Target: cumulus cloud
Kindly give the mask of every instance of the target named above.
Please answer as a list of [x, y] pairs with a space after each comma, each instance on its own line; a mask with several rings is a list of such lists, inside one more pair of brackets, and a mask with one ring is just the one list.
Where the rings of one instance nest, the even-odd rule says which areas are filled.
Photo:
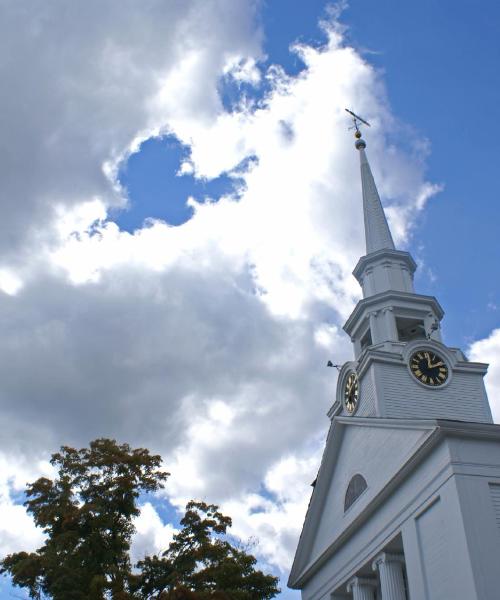
[[117, 161], [143, 138], [168, 127], [169, 119], [195, 113], [201, 119], [211, 121], [221, 108], [215, 82], [224, 68], [241, 58], [258, 54], [260, 34], [254, 25], [255, 3], [244, 0], [189, 0], [165, 3], [161, 0], [148, 0], [139, 4], [131, 0], [102, 2], [98, 0], [69, 4], [63, 0], [51, 0], [36, 4], [3, 0], [0, 4], [0, 52], [5, 57], [0, 66], [4, 92], [0, 100], [1, 148], [0, 180], [2, 184], [2, 222], [0, 226], [0, 246], [4, 259], [19, 259], [19, 254], [34, 251], [34, 242], [50, 241], [50, 228], [57, 206], [74, 206], [98, 196], [108, 206], [125, 204], [123, 191], [111, 181]]
[[490, 363], [488, 372], [485, 378], [485, 382], [493, 418], [496, 423], [500, 423], [500, 362], [498, 359], [500, 355], [500, 329], [494, 329], [489, 336], [472, 344], [469, 349], [469, 358], [474, 361]]
[[[367, 150], [399, 244], [405, 245], [415, 215], [437, 188], [423, 178], [423, 162], [387, 143], [387, 135], [398, 131], [376, 71], [352, 48], [346, 46], [336, 23], [326, 24], [328, 41], [323, 47], [296, 46], [305, 68], [295, 77], [262, 62], [254, 2], [219, 0], [175, 3], [93, 2], [70, 6], [54, 0], [35, 7], [5, 2], [1, 42], [17, 62], [3, 62], [3, 78], [12, 93], [0, 101], [0, 115], [10, 114], [2, 141], [7, 156], [0, 179], [4, 182], [0, 277], [0, 352], [1, 450], [29, 457], [53, 451], [61, 444], [84, 444], [98, 436], [110, 436], [163, 453], [170, 476], [166, 492], [178, 507], [193, 496], [220, 503], [234, 518], [236, 535], [259, 538], [258, 552], [271, 564], [285, 571], [290, 563], [321, 452], [327, 421], [325, 414], [334, 398], [335, 373], [325, 367], [328, 358], [338, 363], [351, 358], [350, 344], [339, 328], [360, 295], [350, 272], [364, 248], [357, 157], [346, 129], [345, 106], [355, 107], [372, 122]], [[205, 179], [227, 173], [240, 181], [237, 193], [206, 204], [190, 198], [195, 215], [178, 228], [154, 219], [130, 234], [109, 219], [109, 209], [127, 204], [126, 193], [116, 179], [117, 170], [131, 152], [140, 151], [140, 141], [164, 132], [174, 135], [191, 150], [180, 170]], [[137, 522], [136, 555], [159, 549], [173, 532], [147, 504]], [[258, 100], [246, 99], [231, 111], [225, 110], [218, 91], [224, 77], [263, 89]]]
[[149, 501], [140, 506], [140, 514], [134, 520], [135, 533], [132, 540], [131, 551], [131, 558], [134, 564], [146, 556], [153, 554], [160, 554], [167, 548], [176, 532], [175, 528], [169, 523], [164, 524], [155, 508]]
[[29, 460], [23, 460], [22, 456], [6, 452], [0, 455], [0, 556], [17, 551], [21, 548], [27, 551], [34, 551], [42, 544], [44, 536], [42, 531], [35, 527], [34, 523], [20, 500], [25, 487], [26, 483], [40, 476], [53, 476], [53, 470], [50, 464], [42, 459], [37, 460], [36, 455], [32, 454]]
[[284, 455], [267, 471], [263, 483], [264, 492], [258, 493], [250, 493], [235, 497], [225, 502], [223, 506], [227, 513], [233, 516], [235, 525], [233, 529], [234, 533], [245, 540], [253, 540], [256, 544], [260, 554], [271, 566], [278, 567], [281, 572], [286, 572], [290, 566], [312, 491], [311, 485], [319, 464], [323, 438], [317, 439], [309, 438], [309, 448], [297, 454]]

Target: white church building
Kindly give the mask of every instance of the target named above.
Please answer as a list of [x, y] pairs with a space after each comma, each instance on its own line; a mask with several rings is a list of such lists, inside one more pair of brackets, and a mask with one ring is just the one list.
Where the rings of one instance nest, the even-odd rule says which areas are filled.
[[289, 586], [302, 591], [302, 600], [500, 600], [500, 426], [493, 424], [483, 380], [488, 365], [469, 361], [460, 349], [446, 346], [441, 339], [440, 324], [444, 312], [436, 298], [415, 293], [412, 280], [417, 265], [409, 253], [396, 250], [365, 152], [366, 144], [356, 127], [356, 147], [360, 155], [366, 251], [353, 271], [364, 293], [344, 327], [354, 346], [354, 360], [344, 364], [339, 374], [336, 399], [328, 414], [331, 424], [324, 452], [290, 575]]

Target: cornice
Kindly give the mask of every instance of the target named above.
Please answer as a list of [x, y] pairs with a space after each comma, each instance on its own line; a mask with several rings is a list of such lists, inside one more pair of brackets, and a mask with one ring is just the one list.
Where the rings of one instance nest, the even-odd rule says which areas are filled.
[[480, 374], [485, 375], [487, 372], [489, 365], [485, 363], [474, 362], [462, 361], [457, 361], [453, 369], [458, 372], [465, 372], [469, 373], [471, 372]]
[[462, 437], [480, 439], [490, 439], [500, 441], [500, 425], [493, 423], [483, 423], [464, 421], [459, 421], [443, 419], [436, 419], [437, 423], [443, 436], [456, 437]]
[[401, 365], [404, 361], [401, 353], [396, 353], [368, 348], [359, 359], [357, 372], [359, 377], [362, 377], [370, 365], [375, 362], [391, 363]]
[[434, 296], [429, 296], [407, 292], [399, 292], [389, 290], [360, 300], [343, 327], [347, 334], [351, 335], [355, 325], [364, 311], [377, 309], [381, 309], [385, 307], [397, 305], [399, 303], [415, 303], [415, 304], [431, 306], [439, 320], [444, 316], [444, 311], [438, 301]]
[[417, 267], [416, 263], [410, 253], [404, 251], [388, 249], [382, 249], [361, 257], [352, 272], [358, 281], [360, 280], [362, 273], [368, 266], [376, 262], [386, 259], [401, 260], [405, 262], [412, 276]]
[[334, 403], [327, 413], [328, 418], [331, 420], [342, 412], [342, 404], [337, 401], [336, 399]]

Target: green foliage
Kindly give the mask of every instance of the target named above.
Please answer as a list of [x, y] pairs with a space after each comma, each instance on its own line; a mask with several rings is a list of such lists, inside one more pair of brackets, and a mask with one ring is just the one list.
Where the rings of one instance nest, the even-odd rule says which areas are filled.
[[100, 439], [91, 442], [90, 447], [78, 450], [68, 447], [53, 455], [51, 462], [59, 471], [54, 481], [43, 477], [27, 486], [27, 510], [46, 534], [45, 544], [34, 553], [19, 552], [8, 556], [0, 562], [0, 573], [9, 574], [14, 584], [26, 589], [32, 599], [78, 600], [269, 600], [279, 593], [278, 579], [255, 568], [256, 558], [228, 540], [227, 531], [232, 519], [220, 513], [216, 505], [192, 501], [187, 504], [180, 530], [162, 556], [145, 557], [133, 572], [129, 554], [131, 538], [134, 531], [132, 518], [140, 513], [137, 502], [140, 492], [153, 492], [161, 488], [168, 474], [160, 470], [161, 458], [144, 449], [132, 449], [126, 444], [118, 445], [114, 440]]
[[118, 445], [114, 440], [100, 439], [91, 442], [90, 447], [78, 450], [63, 446], [60, 452], [52, 456], [51, 463], [58, 468], [58, 476], [53, 480], [42, 478], [28, 485], [26, 507], [36, 523], [47, 535], [44, 545], [34, 553], [19, 552], [8, 556], [0, 563], [0, 573], [10, 573], [14, 584], [26, 588], [31, 598], [38, 599], [45, 595], [55, 600], [101, 600], [105, 598], [124, 600], [134, 597], [128, 591], [132, 577], [129, 553], [131, 536], [133, 532], [132, 517], [138, 515], [137, 499], [141, 492], [152, 492], [161, 488], [168, 474], [159, 470], [162, 458], [144, 449], [131, 449], [128, 444]]
[[186, 507], [186, 512], [181, 522], [182, 528], [175, 536], [167, 551], [160, 557], [156, 556], [148, 557], [138, 564], [141, 572], [138, 582], [138, 588], [144, 598], [153, 598], [159, 600], [265, 600], [272, 598], [279, 592], [277, 578], [255, 569], [256, 558], [245, 551], [230, 543], [226, 537], [227, 528], [231, 526], [231, 519], [221, 514], [216, 505], [190, 501]]

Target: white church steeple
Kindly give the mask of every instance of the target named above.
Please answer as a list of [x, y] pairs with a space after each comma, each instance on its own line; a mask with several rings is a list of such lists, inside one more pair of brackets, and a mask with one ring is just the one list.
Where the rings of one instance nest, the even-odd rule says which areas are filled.
[[[363, 296], [344, 325], [344, 329], [353, 343], [354, 361], [347, 362], [339, 373], [337, 399], [330, 412], [330, 417], [341, 414], [383, 417], [411, 417], [422, 418], [435, 417], [486, 422], [491, 422], [491, 415], [482, 380], [486, 366], [470, 363], [460, 350], [449, 348], [442, 343], [440, 325], [444, 312], [436, 297], [415, 293], [413, 280], [416, 264], [409, 252], [396, 249], [365, 151], [367, 144], [362, 138], [357, 124], [363, 121], [355, 114], [355, 146], [360, 156], [360, 169], [366, 245], [366, 254], [360, 258], [353, 272], [363, 291]], [[461, 395], [464, 383], [475, 388], [466, 402]], [[354, 381], [357, 381], [357, 399], [352, 398]], [[350, 397], [346, 405], [346, 388]]]
[[358, 263], [353, 273], [358, 280], [363, 290], [364, 297], [371, 296], [390, 290], [404, 292], [413, 293], [413, 275], [416, 268], [416, 264], [410, 254], [396, 249], [365, 151], [366, 143], [361, 137], [361, 133], [357, 128], [355, 146], [358, 150], [360, 155], [360, 164], [364, 222], [366, 246], [366, 254]]
[[500, 541], [500, 426], [493, 424], [483, 380], [488, 365], [468, 361], [460, 349], [448, 347], [441, 341], [439, 325], [444, 313], [435, 297], [418, 294], [413, 290], [413, 275], [416, 265], [409, 253], [396, 249], [367, 159], [357, 122], [368, 124], [349, 110], [355, 120], [356, 146], [360, 153], [363, 206], [367, 253], [358, 262], [354, 272], [364, 292], [344, 327], [354, 345], [354, 359], [345, 363], [338, 374], [336, 399], [329, 413], [331, 426], [289, 579], [289, 586], [302, 590], [302, 600], [414, 600], [455, 599], [480, 600], [498, 598]]

